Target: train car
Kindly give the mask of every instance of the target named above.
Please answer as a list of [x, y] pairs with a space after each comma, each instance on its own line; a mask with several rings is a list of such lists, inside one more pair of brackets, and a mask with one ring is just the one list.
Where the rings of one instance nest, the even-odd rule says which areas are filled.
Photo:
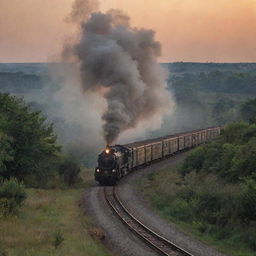
[[212, 129], [210, 128], [209, 127], [206, 131], [206, 140], [207, 142], [211, 140], [212, 138]]
[[170, 155], [170, 140], [172, 139], [168, 138], [170, 139], [164, 139], [162, 143], [163, 145], [162, 144], [163, 150], [163, 157], [168, 157], [166, 156]]
[[140, 146], [136, 148], [137, 150], [137, 165], [140, 166], [144, 164], [145, 164], [145, 146], [143, 145], [141, 146]]
[[178, 138], [178, 150], [181, 151], [185, 149], [185, 140], [184, 135], [180, 135]]
[[147, 144], [146, 146], [145, 144], [145, 155], [146, 153], [145, 159], [147, 160], [145, 160], [147, 164], [151, 162], [152, 160], [152, 145], [151, 144]]
[[179, 151], [179, 138], [177, 137], [173, 137], [172, 139], [171, 137], [170, 144], [170, 153], [171, 155], [174, 154]]
[[162, 155], [163, 151], [162, 153], [163, 150], [162, 145], [162, 141], [158, 141], [160, 142], [156, 142], [152, 144], [152, 160], [156, 160], [162, 158], [163, 154]]
[[199, 145], [203, 143], [202, 140], [202, 133], [200, 131], [196, 134], [198, 134], [198, 141], [197, 145]]
[[202, 143], [205, 143], [206, 141], [206, 130], [202, 130], [201, 133], [202, 139]]
[[137, 162], [137, 148], [133, 147], [135, 148], [132, 148], [132, 168], [136, 167], [138, 165]]
[[184, 139], [185, 139], [184, 145], [185, 149], [188, 149], [192, 147], [192, 134], [186, 134]]
[[194, 147], [198, 145], [198, 133], [196, 132], [197, 133], [193, 133], [192, 136], [192, 147]]

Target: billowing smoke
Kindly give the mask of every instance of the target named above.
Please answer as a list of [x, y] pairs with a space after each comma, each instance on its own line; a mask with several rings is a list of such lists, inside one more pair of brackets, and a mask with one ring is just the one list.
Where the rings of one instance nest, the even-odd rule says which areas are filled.
[[87, 93], [86, 95], [83, 94], [80, 82], [79, 68], [74, 64], [61, 63], [55, 64], [47, 64], [47, 69], [41, 74], [44, 78], [46, 82], [42, 88], [38, 89], [30, 90], [23, 95], [26, 101], [29, 102], [34, 109], [43, 111], [49, 121], [54, 123], [54, 127], [58, 137], [58, 142], [63, 146], [63, 150], [68, 153], [87, 164], [87, 166], [94, 166], [94, 162], [98, 152], [101, 150], [104, 144], [104, 140], [102, 136], [98, 136], [101, 134], [101, 124], [102, 126], [101, 116], [103, 111], [106, 107], [106, 102], [102, 101], [101, 95]]
[[77, 24], [79, 24], [83, 22], [88, 19], [91, 13], [97, 11], [99, 7], [99, 5], [98, 1], [94, 0], [75, 0], [72, 6], [72, 9], [70, 14], [66, 19], [67, 22], [71, 22]]
[[[166, 89], [166, 78], [167, 74], [163, 68], [156, 62], [161, 53], [161, 47], [159, 42], [155, 41], [154, 36], [154, 31], [150, 30], [131, 27], [129, 17], [124, 14], [119, 10], [110, 10], [105, 13], [99, 12], [95, 12], [90, 15], [86, 12], [84, 16], [85, 20], [80, 23], [81, 29], [80, 40], [69, 49], [79, 62], [80, 66], [81, 81], [82, 87], [85, 93], [93, 92], [103, 96], [107, 103], [107, 108], [102, 116], [103, 124], [103, 129], [106, 142], [110, 144], [114, 142], [122, 132], [138, 126], [140, 122], [157, 119], [161, 122], [161, 118], [164, 114], [169, 112], [171, 107], [171, 95]], [[93, 9], [88, 1], [77, 0], [74, 4], [71, 17], [73, 21], [77, 18], [80, 22], [81, 12], [75, 9], [80, 8], [82, 3], [88, 6], [87, 11]], [[64, 52], [64, 55], [69, 55]]]

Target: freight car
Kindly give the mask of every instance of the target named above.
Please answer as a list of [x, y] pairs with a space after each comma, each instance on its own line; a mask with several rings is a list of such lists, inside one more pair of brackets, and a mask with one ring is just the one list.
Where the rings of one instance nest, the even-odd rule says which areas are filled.
[[102, 185], [114, 185], [117, 181], [130, 172], [138, 168], [149, 164], [155, 161], [163, 159], [177, 153], [194, 147], [212, 140], [220, 135], [221, 127], [213, 127], [209, 128], [203, 129], [184, 133], [166, 136], [158, 138], [122, 145], [107, 146], [105, 150], [98, 156], [98, 165], [95, 169], [95, 180], [99, 182]]

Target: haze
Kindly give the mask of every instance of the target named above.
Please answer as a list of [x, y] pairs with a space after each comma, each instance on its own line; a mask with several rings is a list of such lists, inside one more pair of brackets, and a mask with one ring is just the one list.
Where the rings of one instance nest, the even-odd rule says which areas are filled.
[[[133, 26], [150, 28], [156, 31], [156, 39], [162, 43], [162, 56], [158, 61], [167, 62], [177, 61], [224, 62], [256, 62], [256, 0], [250, 0], [129, 0], [104, 0], [101, 4], [102, 11], [112, 8], [119, 8], [129, 15]], [[0, 62], [49, 62], [60, 61], [60, 54], [64, 40], [76, 31], [74, 25], [64, 22], [70, 11], [73, 0], [0, 0]]]

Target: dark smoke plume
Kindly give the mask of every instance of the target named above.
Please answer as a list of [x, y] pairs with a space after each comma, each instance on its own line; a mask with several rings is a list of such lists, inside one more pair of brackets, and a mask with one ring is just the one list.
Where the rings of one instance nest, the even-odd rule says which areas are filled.
[[[102, 116], [104, 123], [103, 127], [105, 139], [108, 145], [112, 143], [118, 138], [120, 133], [137, 126], [140, 121], [152, 120], [152, 118], [161, 116], [169, 111], [171, 106], [171, 98], [169, 93], [166, 89], [166, 75], [165, 71], [157, 62], [157, 58], [161, 53], [161, 46], [154, 38], [154, 31], [145, 29], [138, 29], [130, 26], [130, 18], [118, 10], [109, 10], [107, 13], [97, 12], [92, 13], [89, 17], [86, 21], [81, 23], [81, 32], [80, 41], [72, 47], [72, 52], [78, 59], [80, 63], [81, 80], [84, 91], [91, 91], [100, 93], [104, 92], [104, 97], [107, 103], [107, 108], [105, 112]], [[72, 13], [77, 13], [74, 9]]]

